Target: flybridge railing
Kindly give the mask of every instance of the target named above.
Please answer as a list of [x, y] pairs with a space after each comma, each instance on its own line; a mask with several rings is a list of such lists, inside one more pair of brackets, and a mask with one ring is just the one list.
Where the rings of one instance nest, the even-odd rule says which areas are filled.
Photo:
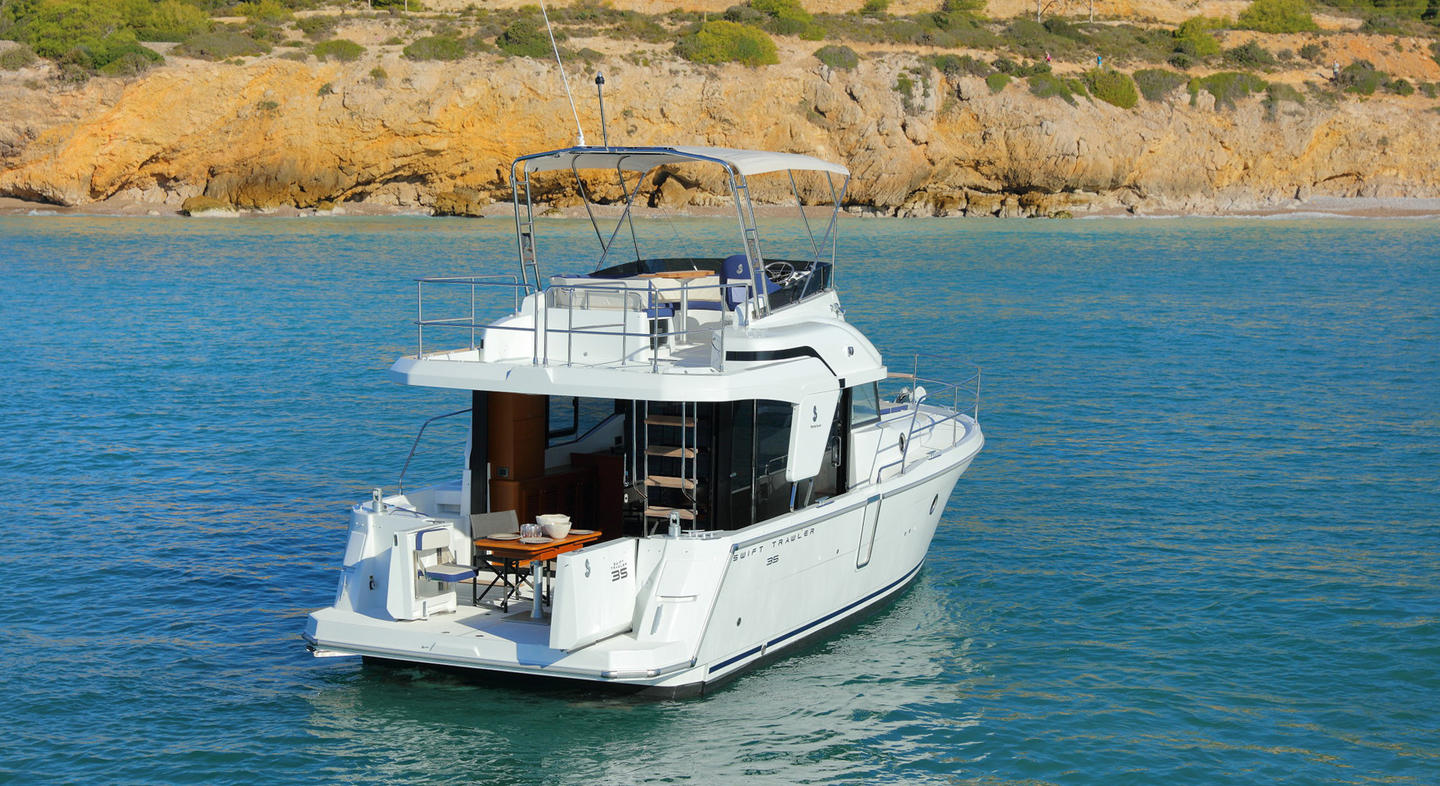
[[[515, 274], [498, 274], [488, 276], [446, 277], [429, 277], [417, 279], [417, 295], [418, 357], [424, 357], [426, 353], [425, 346], [426, 328], [466, 329], [469, 333], [469, 348], [473, 350], [479, 347], [476, 334], [487, 326], [478, 322], [481, 293], [509, 290], [512, 301], [512, 310], [518, 312], [523, 298], [532, 288], [520, 282]], [[438, 286], [451, 291], [469, 289], [467, 315], [439, 318], [426, 318], [426, 284], [431, 286], [431, 293]]]
[[[960, 418], [965, 417], [975, 423], [979, 423], [981, 371], [978, 367], [963, 381], [956, 383], [920, 376], [920, 361], [923, 355], [915, 354], [909, 372], [890, 372], [882, 385], [881, 410], [882, 422], [904, 425], [905, 431], [900, 437], [900, 458], [881, 466], [876, 477], [883, 477], [885, 471], [899, 465], [901, 475], [909, 468], [909, 452], [916, 439], [932, 435], [948, 436], [948, 444], [931, 442], [932, 447], [943, 448], [952, 447], [965, 437], [968, 428]], [[884, 394], [886, 387], [895, 391], [887, 398]], [[921, 422], [922, 412], [926, 420]]]
[[[426, 330], [468, 331], [469, 350], [483, 352], [486, 334], [490, 331], [530, 334], [530, 360], [537, 365], [633, 366], [647, 363], [652, 371], [683, 360], [692, 365], [702, 353], [706, 367], [724, 370], [724, 325], [745, 322], [754, 306], [754, 286], [749, 282], [681, 281], [663, 278], [552, 284], [543, 291], [536, 308], [516, 324], [501, 324], [505, 319], [525, 316], [521, 306], [534, 289], [514, 276], [432, 277], [417, 280], [417, 323], [419, 334], [419, 357], [426, 357]], [[427, 291], [431, 300], [428, 312], [434, 314], [437, 287], [448, 295], [443, 313], [463, 312], [459, 316], [427, 317]], [[496, 290], [510, 292], [511, 312], [496, 315]], [[701, 316], [713, 312], [718, 318], [697, 320], [698, 327], [689, 327], [692, 315]], [[742, 304], [731, 310], [727, 302], [726, 293]], [[458, 350], [453, 345], [432, 353], [450, 353]], [[503, 361], [514, 362], [518, 357], [503, 357]], [[458, 300], [449, 293], [460, 292]]]

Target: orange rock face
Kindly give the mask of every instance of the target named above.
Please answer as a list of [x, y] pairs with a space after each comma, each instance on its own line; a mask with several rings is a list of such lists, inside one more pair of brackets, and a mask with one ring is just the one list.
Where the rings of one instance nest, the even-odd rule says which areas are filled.
[[[855, 71], [832, 71], [802, 52], [765, 69], [615, 62], [605, 65], [610, 141], [617, 144], [704, 144], [804, 152], [848, 163], [854, 174], [848, 201], [903, 215], [1029, 215], [1120, 208], [1207, 212], [1280, 206], [1306, 195], [1440, 197], [1432, 140], [1440, 137], [1440, 116], [1422, 96], [1272, 104], [1255, 97], [1218, 111], [1206, 92], [1193, 101], [1183, 87], [1164, 101], [1126, 110], [1083, 98], [1076, 105], [1032, 96], [1020, 80], [995, 93], [975, 77], [951, 81], [908, 55], [866, 57]], [[384, 207], [472, 212], [492, 199], [509, 199], [508, 165], [516, 155], [575, 143], [574, 123], [553, 64], [520, 58], [417, 64], [391, 54], [383, 59], [385, 79], [370, 76], [373, 64], [301, 63], [269, 57], [243, 66], [177, 61], [128, 82], [100, 78], [70, 90], [32, 89], [10, 79], [0, 90], [0, 194], [69, 205], [124, 198], [178, 209], [184, 200], [200, 194], [242, 209], [358, 202]], [[571, 77], [588, 143], [600, 143], [599, 115], [591, 78], [577, 70]], [[701, 205], [720, 184], [686, 181], [656, 200]], [[780, 201], [789, 197], [789, 182], [755, 190], [758, 199]], [[913, 84], [908, 99], [897, 87], [903, 74]]]

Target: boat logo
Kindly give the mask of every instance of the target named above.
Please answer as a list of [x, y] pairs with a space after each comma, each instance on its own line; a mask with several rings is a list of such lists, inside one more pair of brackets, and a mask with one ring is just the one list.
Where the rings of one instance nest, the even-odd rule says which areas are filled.
[[587, 578], [591, 576], [591, 567], [589, 559], [584, 560], [584, 569], [585, 567], [584, 576]]
[[611, 578], [612, 582], [623, 580], [628, 577], [628, 563], [622, 559], [612, 564], [611, 569]]
[[818, 406], [812, 406], [812, 423], [818, 423]]

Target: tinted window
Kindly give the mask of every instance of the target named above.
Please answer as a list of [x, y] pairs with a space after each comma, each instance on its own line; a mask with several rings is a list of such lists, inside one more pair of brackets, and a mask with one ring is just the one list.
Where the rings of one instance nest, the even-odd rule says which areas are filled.
[[877, 421], [879, 417], [878, 390], [876, 382], [857, 386], [851, 389], [851, 423], [852, 427], [858, 426]]

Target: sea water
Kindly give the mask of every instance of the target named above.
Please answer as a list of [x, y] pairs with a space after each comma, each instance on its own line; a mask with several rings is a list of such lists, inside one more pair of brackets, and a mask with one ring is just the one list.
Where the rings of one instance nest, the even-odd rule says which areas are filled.
[[[514, 271], [514, 228], [504, 220], [390, 219], [214, 219], [0, 218], [0, 488], [5, 499], [0, 556], [0, 779], [12, 782], [234, 783], [1049, 782], [1083, 783], [1440, 782], [1440, 224], [1433, 220], [842, 221], [837, 280], [848, 315], [901, 370], [921, 351], [924, 374], [958, 378], [983, 368], [980, 414], [989, 442], [953, 494], [918, 582], [885, 613], [692, 701], [650, 701], [575, 688], [482, 685], [430, 669], [311, 658], [299, 637], [308, 611], [332, 603], [350, 505], [396, 482], [417, 427], [426, 417], [469, 405], [462, 393], [405, 388], [385, 376], [389, 363], [416, 348], [414, 277]], [[436, 426], [408, 477], [440, 479], [458, 471], [460, 432]], [[564, 256], [594, 236], [587, 223], [542, 222], [541, 252]], [[681, 223], [676, 233], [729, 237], [731, 222]]]

